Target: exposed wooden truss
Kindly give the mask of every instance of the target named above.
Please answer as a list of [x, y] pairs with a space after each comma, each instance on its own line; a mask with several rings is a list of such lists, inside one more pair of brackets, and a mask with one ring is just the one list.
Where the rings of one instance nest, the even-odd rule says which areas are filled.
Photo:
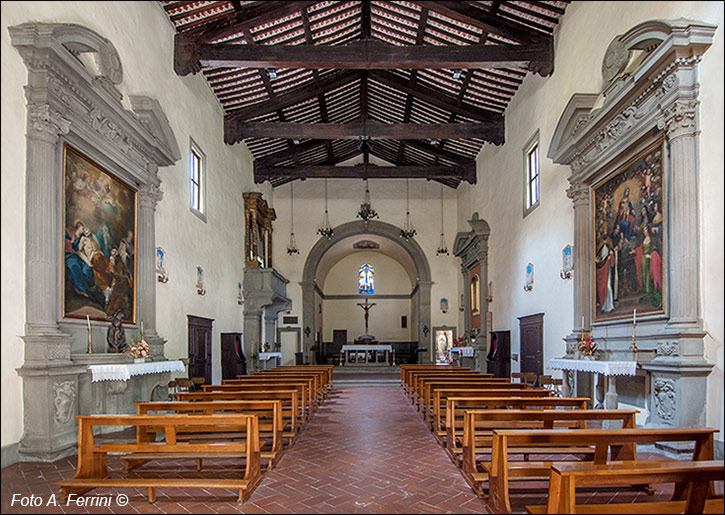
[[[554, 70], [553, 31], [565, 11], [568, 1], [404, 1], [368, 0], [316, 1], [164, 1], [160, 2], [177, 29], [173, 62], [178, 75], [202, 72], [225, 110], [225, 142], [232, 144], [243, 140], [255, 158], [255, 181], [270, 180], [273, 186], [308, 177], [424, 177], [455, 187], [462, 181], [475, 182], [474, 158], [484, 143], [503, 144], [505, 109], [528, 72], [548, 77]], [[339, 164], [361, 154], [363, 163], [340, 170]], [[371, 155], [392, 165], [378, 168], [368, 162]]]

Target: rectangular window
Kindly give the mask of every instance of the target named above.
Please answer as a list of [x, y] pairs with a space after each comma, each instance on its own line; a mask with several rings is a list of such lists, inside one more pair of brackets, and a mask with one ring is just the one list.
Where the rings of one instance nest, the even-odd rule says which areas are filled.
[[206, 199], [205, 184], [206, 176], [206, 156], [196, 143], [190, 139], [190, 156], [189, 160], [190, 166], [189, 172], [190, 184], [190, 207], [192, 211], [203, 220], [206, 221], [205, 209]]
[[524, 196], [524, 217], [539, 205], [540, 195], [540, 169], [539, 146], [539, 136], [538, 131], [531, 139], [524, 148], [524, 175], [525, 179]]

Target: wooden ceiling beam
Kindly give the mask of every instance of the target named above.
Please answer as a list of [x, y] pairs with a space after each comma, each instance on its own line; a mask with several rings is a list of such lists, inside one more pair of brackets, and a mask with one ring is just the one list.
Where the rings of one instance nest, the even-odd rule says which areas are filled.
[[200, 44], [181, 40], [177, 37], [175, 48], [174, 69], [179, 76], [197, 72], [203, 67], [291, 68], [314, 69], [449, 69], [529, 67], [534, 63], [539, 67], [546, 62], [553, 69], [553, 38], [533, 44], [513, 45], [458, 45], [436, 46], [432, 45], [406, 46], [389, 45], [377, 40], [361, 40], [338, 46], [277, 45]]
[[468, 123], [433, 123], [429, 124], [407, 123], [386, 123], [369, 120], [359, 120], [346, 123], [301, 123], [279, 122], [240, 122], [233, 124], [225, 124], [225, 140], [229, 145], [247, 138], [312, 139], [407, 139], [456, 139], [479, 138], [498, 145], [503, 144], [504, 134], [503, 119], [500, 123], [492, 122]]
[[361, 164], [350, 166], [338, 166], [320, 165], [285, 167], [269, 167], [255, 162], [254, 170], [255, 182], [259, 183], [281, 177], [296, 179], [315, 178], [360, 179], [366, 177], [370, 179], [401, 179], [405, 178], [428, 179], [451, 179], [464, 180], [472, 184], [476, 183], [476, 174], [475, 161], [468, 164], [453, 167], [445, 166], [423, 166], [415, 165], [393, 166], [379, 166], [371, 164]]
[[359, 73], [355, 71], [346, 71], [332, 74], [331, 74], [320, 80], [314, 85], [307, 83], [289, 90], [273, 99], [255, 104], [241, 109], [235, 110], [225, 116], [225, 123], [248, 119], [270, 113], [282, 108], [289, 107], [308, 100], [326, 92], [332, 91], [359, 79]]
[[371, 73], [371, 79], [379, 82], [387, 86], [429, 103], [435, 106], [448, 111], [454, 112], [460, 115], [483, 121], [496, 121], [503, 120], [503, 116], [498, 113], [486, 110], [471, 104], [464, 104], [457, 102], [456, 98], [445, 94], [438, 90], [419, 84], [411, 84], [409, 80], [387, 71], [376, 71]]
[[493, 34], [522, 43], [534, 43], [551, 36], [546, 34], [486, 12], [482, 9], [471, 5], [467, 2], [455, 1], [412, 1], [418, 5], [457, 21], [480, 28], [489, 33]]

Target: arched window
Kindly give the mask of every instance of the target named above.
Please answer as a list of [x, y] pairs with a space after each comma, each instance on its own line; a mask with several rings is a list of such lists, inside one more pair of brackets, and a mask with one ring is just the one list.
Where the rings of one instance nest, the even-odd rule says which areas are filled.
[[375, 272], [373, 267], [370, 264], [366, 263], [359, 267], [358, 276], [358, 289], [360, 294], [374, 294], [374, 276]]
[[478, 275], [473, 275], [471, 279], [470, 286], [471, 312], [473, 314], [479, 313], [480, 309], [480, 280]]

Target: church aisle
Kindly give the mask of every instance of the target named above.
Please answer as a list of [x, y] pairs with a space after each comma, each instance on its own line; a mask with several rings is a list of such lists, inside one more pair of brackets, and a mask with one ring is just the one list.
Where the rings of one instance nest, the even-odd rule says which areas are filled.
[[276, 468], [267, 474], [244, 507], [246, 513], [486, 513], [484, 502], [476, 497], [406, 398], [399, 386], [337, 386], [315, 414], [292, 448], [287, 451]]
[[[50, 463], [18, 463], [2, 469], [2, 499], [0, 513], [321, 513], [325, 514], [338, 513], [485, 513], [484, 501], [476, 497], [422, 421], [397, 384], [382, 386], [336, 386], [273, 471], [265, 472], [260, 483], [248, 501], [239, 506], [230, 491], [166, 488], [157, 490], [157, 503], [149, 504], [142, 489], [97, 488], [87, 496], [107, 496], [128, 495], [129, 503], [125, 506], [67, 506], [62, 504], [59, 489], [52, 484], [59, 480], [73, 477], [77, 460], [75, 455]], [[170, 460], [162, 464], [151, 464], [145, 468], [145, 474], [173, 475], [190, 466], [188, 460]], [[42, 497], [44, 505], [39, 507], [10, 505], [13, 495]], [[108, 461], [109, 471], [121, 473], [121, 460], [111, 456]], [[58, 505], [46, 505], [55, 492]], [[229, 474], [229, 464], [219, 474]]]

